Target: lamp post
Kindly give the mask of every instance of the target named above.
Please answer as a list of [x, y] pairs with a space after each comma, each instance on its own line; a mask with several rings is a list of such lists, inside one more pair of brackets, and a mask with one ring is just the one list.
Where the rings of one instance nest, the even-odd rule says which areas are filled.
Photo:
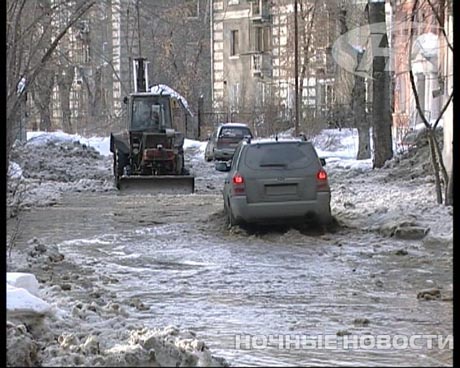
[[299, 68], [298, 61], [298, 0], [294, 0], [294, 48], [295, 48], [294, 52], [295, 72], [294, 70], [295, 78], [295, 136], [298, 136], [299, 132], [300, 111], [299, 110], [299, 89], [298, 72], [299, 74], [298, 66]]

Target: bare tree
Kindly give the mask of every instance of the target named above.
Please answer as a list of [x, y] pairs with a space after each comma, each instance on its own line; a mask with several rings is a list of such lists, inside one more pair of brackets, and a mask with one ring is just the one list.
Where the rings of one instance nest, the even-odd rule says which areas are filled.
[[148, 6], [148, 1], [140, 1], [139, 22], [139, 36], [142, 40], [142, 54], [151, 61], [150, 72], [151, 76], [150, 81], [154, 84], [162, 83], [171, 86], [187, 99], [191, 108], [196, 111], [200, 95], [204, 96], [204, 108], [210, 105], [210, 90], [205, 86], [210, 86], [210, 75], [205, 71], [210, 70], [210, 61], [209, 18], [207, 14], [209, 6], [204, 6], [207, 1], [199, 0], [201, 6], [197, 8], [196, 3], [181, 1], [174, 2], [163, 0], [157, 2], [155, 7]]
[[[433, 124], [428, 121], [421, 106], [420, 100], [412, 69], [412, 41], [414, 34], [414, 27], [410, 26], [408, 62], [409, 62], [409, 74], [410, 82], [416, 105], [416, 108], [426, 129], [430, 151], [430, 155], [436, 187], [437, 203], [439, 204], [443, 203], [442, 182], [444, 183], [444, 196], [446, 205], [453, 204], [453, 199], [452, 192], [448, 193], [453, 190], [453, 176], [452, 174], [450, 180], [444, 164], [440, 146], [436, 136], [436, 129], [441, 119], [453, 98], [453, 91], [449, 96], [440, 113]], [[414, 0], [411, 15], [411, 23], [414, 23], [419, 4], [419, 0]], [[427, 0], [433, 12], [436, 13], [436, 10], [429, 0]], [[440, 17], [437, 13], [436, 18], [439, 22]], [[446, 32], [442, 32], [443, 36], [447, 38]], [[454, 47], [448, 43], [452, 51]], [[443, 180], [441, 182], [441, 175]]]
[[[56, 2], [51, 8], [47, 1], [37, 0], [33, 1], [21, 0], [8, 0], [7, 5], [7, 157], [17, 135], [18, 127], [18, 118], [21, 107], [31, 87], [37, 82], [37, 78], [44, 72], [60, 42], [72, 25], [88, 11], [93, 5], [95, 1], [83, 0], [76, 5], [68, 21], [61, 25], [53, 34], [53, 39], [50, 43], [50, 29], [52, 20], [59, 14], [66, 2]], [[22, 89], [17, 88], [22, 79], [23, 83]]]
[[393, 157], [392, 142], [392, 133], [391, 131], [392, 121], [390, 101], [390, 77], [389, 72], [385, 70], [388, 57], [377, 51], [388, 50], [388, 41], [385, 24], [385, 0], [368, 0], [368, 14], [369, 24], [373, 31], [377, 31], [376, 26], [382, 26], [377, 34], [371, 34], [371, 45], [373, 53], [372, 75], [373, 79], [372, 121], [374, 149], [374, 153], [373, 168], [382, 168], [385, 162]]

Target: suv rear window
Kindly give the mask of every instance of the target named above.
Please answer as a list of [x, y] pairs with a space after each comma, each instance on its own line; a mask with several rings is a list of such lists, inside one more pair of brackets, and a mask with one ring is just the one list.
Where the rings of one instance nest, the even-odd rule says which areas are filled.
[[248, 135], [252, 136], [252, 135], [249, 129], [244, 127], [223, 127], [220, 132], [219, 138], [220, 137], [243, 138]]
[[248, 146], [244, 155], [244, 164], [251, 169], [256, 170], [267, 168], [274, 168], [297, 169], [306, 168], [316, 161], [317, 161], [317, 156], [316, 152], [311, 144], [306, 142], [304, 143], [293, 142], [283, 143], [278, 142], [271, 144], [256, 144]]

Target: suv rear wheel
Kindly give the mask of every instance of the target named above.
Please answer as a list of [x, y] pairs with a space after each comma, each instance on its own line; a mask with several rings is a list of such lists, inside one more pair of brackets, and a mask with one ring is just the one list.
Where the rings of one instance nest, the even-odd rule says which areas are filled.
[[320, 213], [318, 216], [319, 221], [321, 225], [327, 226], [331, 224], [332, 222], [332, 218], [330, 206], [329, 204], [328, 210], [323, 213]]
[[230, 205], [226, 203], [224, 207], [225, 207], [226, 219], [227, 224], [229, 228], [230, 228], [239, 224], [235, 217], [234, 216], [232, 211]]

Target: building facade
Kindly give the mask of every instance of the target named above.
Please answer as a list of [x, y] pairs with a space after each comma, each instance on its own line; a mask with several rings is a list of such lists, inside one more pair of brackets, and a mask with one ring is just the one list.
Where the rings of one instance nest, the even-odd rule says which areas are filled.
[[[444, 24], [440, 24], [429, 2], [425, 0], [420, 0], [417, 7], [413, 13], [414, 0], [397, 0], [394, 5], [392, 36], [392, 51], [394, 66], [394, 84], [393, 127], [394, 135], [401, 140], [408, 130], [415, 129], [418, 124], [423, 124], [422, 115], [417, 111], [416, 103], [410, 80], [409, 70], [412, 71], [421, 109], [425, 118], [428, 122], [433, 123], [438, 119], [443, 105], [447, 98], [448, 94], [447, 90], [448, 86], [447, 79], [449, 65], [448, 60], [448, 48], [441, 29], [446, 29]], [[445, 18], [445, 2], [441, 0], [430, 0], [431, 4], [442, 20]]]
[[[216, 112], [220, 112], [221, 121], [242, 121], [251, 124], [254, 130], [266, 134], [271, 134], [280, 129], [291, 127], [295, 114], [295, 52], [294, 1], [286, 0], [213, 0], [212, 15], [211, 42], [213, 107]], [[299, 0], [298, 15], [298, 36], [300, 95], [303, 121], [321, 114], [327, 116], [334, 99], [334, 80], [335, 70], [331, 55], [331, 45], [336, 36], [336, 22], [326, 4], [317, 5], [313, 12], [313, 2]], [[317, 31], [322, 26], [322, 32]]]

